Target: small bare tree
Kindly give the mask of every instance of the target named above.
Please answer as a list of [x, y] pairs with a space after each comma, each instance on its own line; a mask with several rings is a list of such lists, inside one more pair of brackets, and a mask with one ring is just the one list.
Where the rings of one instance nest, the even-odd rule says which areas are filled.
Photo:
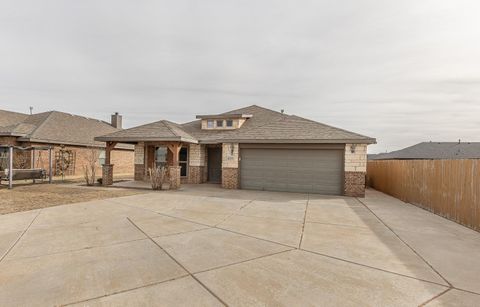
[[93, 147], [89, 147], [87, 152], [86, 159], [87, 163], [84, 166], [84, 177], [88, 186], [91, 186], [95, 184], [96, 176], [96, 168], [99, 161], [100, 153], [100, 152], [97, 148]]
[[165, 167], [155, 167], [153, 168], [149, 168], [149, 172], [151, 185], [153, 190], [161, 190], [166, 179], [167, 175], [166, 176], [167, 171]]

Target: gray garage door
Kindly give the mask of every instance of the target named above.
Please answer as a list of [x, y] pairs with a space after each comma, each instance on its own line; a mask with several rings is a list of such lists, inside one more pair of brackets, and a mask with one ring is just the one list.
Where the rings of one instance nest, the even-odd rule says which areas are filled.
[[305, 192], [325, 194], [341, 195], [343, 184], [343, 150], [296, 149], [250, 149], [241, 149], [240, 183], [242, 188], [247, 189], [276, 191]]

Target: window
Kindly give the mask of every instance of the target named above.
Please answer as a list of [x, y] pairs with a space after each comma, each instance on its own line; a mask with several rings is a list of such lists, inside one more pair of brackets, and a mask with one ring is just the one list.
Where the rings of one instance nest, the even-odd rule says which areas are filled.
[[162, 167], [166, 166], [167, 150], [167, 148], [165, 147], [157, 147], [155, 151], [155, 163], [156, 167]]
[[233, 127], [233, 120], [226, 120], [226, 127]]
[[216, 121], [217, 125], [216, 123], [217, 127], [223, 127], [223, 120], [218, 120]]
[[99, 153], [99, 159], [98, 157], [99, 163], [100, 165], [104, 165], [105, 163], [105, 150], [100, 150]]
[[187, 176], [188, 160], [188, 151], [186, 147], [182, 147], [180, 150], [179, 155], [179, 164], [181, 168], [181, 177], [185, 177]]
[[212, 120], [207, 120], [207, 128], [214, 128], [214, 121]]

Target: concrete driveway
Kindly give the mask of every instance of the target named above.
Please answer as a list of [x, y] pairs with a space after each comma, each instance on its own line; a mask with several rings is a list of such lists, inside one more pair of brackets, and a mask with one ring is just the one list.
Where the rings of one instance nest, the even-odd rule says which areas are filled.
[[375, 191], [368, 191], [366, 199], [299, 194], [224, 190], [208, 185], [182, 187], [182, 191], [170, 192], [164, 191], [49, 208], [0, 216], [0, 306], [41, 306], [64, 305], [87, 306], [222, 306], [278, 305], [291, 306], [419, 306], [476, 306], [480, 300], [480, 234], [422, 210]]

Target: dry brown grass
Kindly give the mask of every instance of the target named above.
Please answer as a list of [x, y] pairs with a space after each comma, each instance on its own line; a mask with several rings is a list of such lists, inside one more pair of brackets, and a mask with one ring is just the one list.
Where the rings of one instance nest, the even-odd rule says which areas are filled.
[[33, 185], [16, 186], [13, 190], [9, 190], [4, 186], [0, 187], [0, 214], [4, 214], [23, 211], [74, 203], [95, 200], [145, 193], [147, 191], [137, 190], [130, 190], [113, 188], [103, 189], [105, 188], [82, 187], [71, 186], [60, 184], [37, 184]]

